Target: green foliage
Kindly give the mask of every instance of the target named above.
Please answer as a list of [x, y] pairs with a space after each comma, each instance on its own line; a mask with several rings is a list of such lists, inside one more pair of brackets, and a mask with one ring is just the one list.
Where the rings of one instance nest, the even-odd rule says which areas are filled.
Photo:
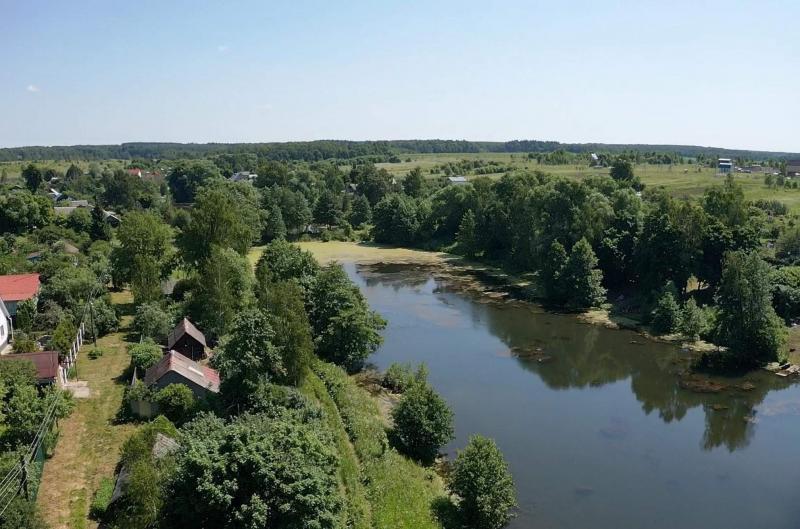
[[265, 313], [257, 309], [249, 309], [236, 316], [229, 334], [223, 341], [222, 345], [213, 357], [214, 366], [219, 370], [222, 380], [221, 393], [230, 404], [241, 404], [246, 403], [250, 395], [254, 394], [260, 384], [276, 381], [282, 381], [288, 376], [280, 351], [273, 343], [275, 336]]
[[19, 331], [21, 332], [15, 332], [13, 344], [13, 353], [30, 353], [34, 352], [38, 349], [36, 341], [26, 333]]
[[269, 323], [275, 332], [273, 343], [278, 348], [285, 371], [284, 381], [289, 384], [297, 385], [303, 377], [313, 357], [314, 349], [311, 328], [305, 308], [304, 303], [303, 291], [299, 285], [292, 281], [283, 281], [267, 285], [266, 292], [259, 292], [259, 306], [266, 312]]
[[128, 347], [128, 352], [131, 357], [131, 362], [133, 366], [139, 370], [140, 376], [142, 376], [146, 370], [160, 361], [163, 355], [161, 347], [151, 341], [145, 341], [137, 344], [133, 344]]
[[295, 191], [286, 187], [275, 187], [265, 191], [263, 201], [264, 209], [270, 210], [276, 205], [279, 209], [288, 234], [292, 235], [296, 235], [304, 231], [312, 219], [312, 214], [306, 197], [299, 191]]
[[516, 506], [516, 500], [513, 480], [502, 454], [493, 440], [480, 436], [473, 436], [464, 451], [459, 451], [457, 458], [453, 463], [449, 481], [450, 489], [460, 498], [459, 510], [466, 526], [477, 529], [498, 529], [506, 525], [512, 518], [511, 510]]
[[343, 503], [336, 478], [337, 455], [330, 447], [330, 440], [316, 422], [303, 422], [290, 412], [275, 418], [246, 414], [227, 423], [213, 416], [202, 416], [185, 426], [181, 440], [185, 448], [179, 453], [176, 473], [171, 483], [165, 521], [169, 526], [177, 529], [203, 527], [212, 527], [220, 529], [261, 528], [287, 529], [301, 527], [325, 529], [341, 527], [339, 514]]
[[407, 455], [426, 464], [432, 463], [441, 447], [453, 438], [453, 413], [445, 402], [426, 381], [417, 380], [407, 389], [400, 401], [392, 411], [392, 418], [394, 423], [393, 436], [397, 443], [400, 450]]
[[571, 309], [584, 309], [599, 305], [605, 300], [605, 290], [602, 285], [602, 272], [597, 267], [598, 261], [590, 245], [585, 239], [580, 239], [573, 247], [568, 257], [562, 244], [557, 241], [553, 241], [544, 261], [540, 275], [544, 296], [549, 303], [560, 306], [565, 306]]
[[186, 262], [192, 264], [200, 263], [211, 255], [213, 246], [232, 249], [241, 255], [245, 255], [253, 243], [260, 237], [262, 229], [259, 207], [259, 198], [255, 189], [247, 183], [215, 182], [198, 190], [190, 222], [179, 238], [179, 244]]
[[309, 288], [319, 271], [319, 265], [311, 253], [302, 250], [296, 246], [283, 240], [276, 240], [266, 246], [257, 264], [255, 273], [259, 286], [259, 292], [268, 292], [268, 286], [277, 282], [295, 280], [305, 291]]
[[62, 357], [68, 354], [76, 338], [77, 330], [71, 318], [66, 318], [61, 320], [55, 329], [51, 341], [51, 345], [53, 349], [59, 352]]
[[665, 290], [658, 300], [655, 307], [652, 312], [651, 324], [654, 331], [658, 333], [665, 334], [674, 332], [678, 329], [681, 322], [681, 310], [675, 298], [675, 293], [669, 290]]
[[420, 365], [415, 372], [410, 364], [406, 363], [402, 364], [398, 363], [392, 363], [384, 373], [380, 384], [385, 388], [396, 393], [403, 393], [413, 384], [418, 382], [423, 383], [427, 380], [427, 369], [424, 364]]
[[623, 158], [618, 158], [615, 162], [610, 171], [610, 175], [614, 180], [622, 182], [631, 182], [635, 179], [633, 163]]
[[404, 193], [412, 197], [417, 198], [421, 197], [423, 193], [425, 183], [421, 168], [415, 167], [406, 176], [403, 181], [403, 189]]
[[102, 520], [110, 504], [113, 494], [115, 486], [115, 481], [109, 477], [103, 477], [98, 488], [95, 492], [90, 507], [90, 516], [96, 520]]
[[95, 299], [92, 303], [89, 311], [85, 320], [87, 332], [93, 334], [96, 332], [96, 336], [103, 336], [118, 329], [119, 319], [114, 308], [107, 297], [101, 297]]
[[195, 195], [200, 187], [212, 181], [220, 179], [219, 170], [210, 163], [202, 161], [193, 161], [176, 164], [167, 176], [167, 182], [174, 201], [178, 203], [189, 203], [194, 201]]
[[796, 266], [782, 267], [773, 271], [771, 275], [771, 281], [773, 285], [773, 305], [777, 313], [783, 318], [786, 323], [790, 323], [800, 316], [800, 267]]
[[338, 225], [341, 221], [343, 215], [341, 201], [340, 197], [330, 191], [326, 190], [319, 197], [315, 206], [313, 214], [314, 220], [318, 223], [328, 225]]
[[392, 244], [409, 244], [414, 241], [420, 226], [419, 224], [417, 204], [414, 198], [398, 194], [388, 194], [373, 209], [372, 219], [374, 224], [372, 235], [376, 242]]
[[332, 264], [325, 267], [318, 275], [309, 293], [309, 318], [314, 332], [316, 351], [319, 356], [351, 371], [359, 369], [368, 356], [373, 353], [382, 342], [379, 332], [385, 325], [385, 321], [376, 313], [372, 311], [356, 286], [349, 279], [341, 266], [337, 264]]
[[697, 305], [694, 299], [690, 298], [686, 302], [681, 312], [678, 327], [681, 333], [685, 336], [691, 339], [698, 339], [703, 335], [707, 333], [709, 329], [708, 320], [705, 311]]
[[6, 192], [0, 189], [0, 233], [13, 233], [20, 234], [51, 223], [54, 217], [52, 202], [47, 196], [35, 195], [27, 191]]
[[376, 204], [387, 194], [392, 190], [391, 177], [385, 169], [377, 169], [372, 163], [355, 165], [351, 171], [349, 177], [352, 182], [356, 183], [358, 193], [364, 195], [368, 200], [372, 207]]
[[770, 266], [756, 254], [736, 251], [727, 255], [716, 300], [719, 308], [716, 333], [719, 342], [728, 347], [728, 360], [735, 365], [750, 366], [781, 359], [787, 332], [772, 306], [772, 286], [770, 280]]
[[27, 500], [19, 494], [8, 506], [0, 519], [0, 529], [49, 529], [37, 507], [36, 502]]
[[155, 394], [154, 399], [158, 406], [159, 412], [171, 421], [178, 425], [182, 424], [191, 418], [197, 410], [198, 404], [191, 389], [182, 384], [169, 384]]
[[30, 333], [33, 329], [34, 319], [36, 315], [36, 303], [34, 299], [28, 299], [18, 303], [16, 315], [16, 328], [26, 333]]
[[40, 168], [34, 164], [30, 164], [22, 170], [22, 177], [28, 190], [34, 193], [41, 188], [44, 182], [43, 174]]
[[269, 208], [267, 209], [266, 218], [264, 222], [264, 227], [262, 233], [262, 241], [269, 242], [279, 239], [285, 239], [287, 234], [287, 229], [283, 219], [283, 216], [279, 206], [274, 204]]
[[172, 315], [163, 309], [160, 303], [156, 302], [151, 302], [139, 304], [134, 315], [132, 328], [139, 333], [141, 338], [146, 339], [150, 339], [158, 343], [164, 342], [172, 328], [173, 324], [173, 319]]
[[93, 208], [91, 214], [91, 221], [90, 236], [92, 240], [110, 240], [112, 235], [112, 230], [105, 217], [104, 211], [98, 202]]
[[158, 300], [161, 296], [160, 281], [169, 274], [174, 252], [172, 228], [151, 212], [130, 212], [125, 218], [125, 222], [121, 224], [117, 234], [121, 245], [113, 249], [112, 256], [115, 279], [130, 284], [136, 303]]
[[350, 224], [354, 227], [359, 228], [371, 221], [372, 217], [372, 209], [366, 197], [362, 195], [358, 195], [354, 198], [349, 218]]
[[247, 259], [231, 249], [224, 249], [213, 245], [210, 256], [202, 262], [197, 274], [193, 279], [191, 290], [191, 298], [186, 306], [192, 318], [203, 330], [206, 336], [216, 338], [226, 334], [236, 315], [252, 302], [252, 290], [253, 280], [251, 267]]
[[95, 360], [103, 356], [105, 351], [101, 348], [97, 347], [93, 347], [88, 351], [87, 355], [89, 359], [94, 360]]
[[465, 212], [459, 227], [457, 235], [457, 240], [459, 245], [459, 249], [468, 257], [474, 257], [478, 250], [477, 230], [475, 216], [471, 209]]

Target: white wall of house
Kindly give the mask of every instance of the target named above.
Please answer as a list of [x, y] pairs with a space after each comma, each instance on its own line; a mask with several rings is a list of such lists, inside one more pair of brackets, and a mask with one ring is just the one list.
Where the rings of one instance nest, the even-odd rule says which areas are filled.
[[11, 329], [11, 320], [6, 316], [6, 312], [0, 306], [0, 351], [2, 351], [10, 341]]

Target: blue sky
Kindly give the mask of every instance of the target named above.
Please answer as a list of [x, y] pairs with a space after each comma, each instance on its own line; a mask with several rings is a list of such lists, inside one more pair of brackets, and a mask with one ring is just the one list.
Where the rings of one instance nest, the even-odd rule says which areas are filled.
[[692, 144], [800, 152], [800, 1], [556, 1], [546, 2], [396, 1], [237, 1], [217, 2], [135, 1], [0, 1], [0, 146], [117, 143], [126, 141], [239, 142], [327, 139], [382, 139], [437, 138], [483, 140], [542, 139], [576, 142]]

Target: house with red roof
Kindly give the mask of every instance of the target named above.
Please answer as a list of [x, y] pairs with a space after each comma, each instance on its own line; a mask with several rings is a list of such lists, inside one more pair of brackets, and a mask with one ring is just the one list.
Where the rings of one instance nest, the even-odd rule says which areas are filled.
[[171, 384], [182, 384], [190, 388], [197, 399], [202, 399], [210, 393], [218, 393], [220, 384], [219, 374], [216, 370], [200, 364], [175, 351], [169, 351], [159, 362], [147, 370], [144, 377], [144, 383], [153, 389], [162, 389]]
[[4, 301], [7, 311], [12, 317], [16, 315], [17, 307], [20, 302], [32, 299], [37, 300], [40, 288], [40, 278], [39, 274], [32, 273], [30, 274], [20, 274], [4, 275], [0, 276], [0, 298]]

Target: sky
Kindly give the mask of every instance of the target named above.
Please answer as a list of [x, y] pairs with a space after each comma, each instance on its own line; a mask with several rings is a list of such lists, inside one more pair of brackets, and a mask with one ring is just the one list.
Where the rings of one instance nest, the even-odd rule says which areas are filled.
[[800, 152], [800, 1], [758, 1], [515, 1], [265, 1], [71, 1], [0, 0], [0, 143], [2, 147], [32, 145], [114, 144], [129, 141], [250, 142], [344, 139], [361, 140], [431, 138], [497, 141], [531, 139], [577, 142], [679, 144]]

